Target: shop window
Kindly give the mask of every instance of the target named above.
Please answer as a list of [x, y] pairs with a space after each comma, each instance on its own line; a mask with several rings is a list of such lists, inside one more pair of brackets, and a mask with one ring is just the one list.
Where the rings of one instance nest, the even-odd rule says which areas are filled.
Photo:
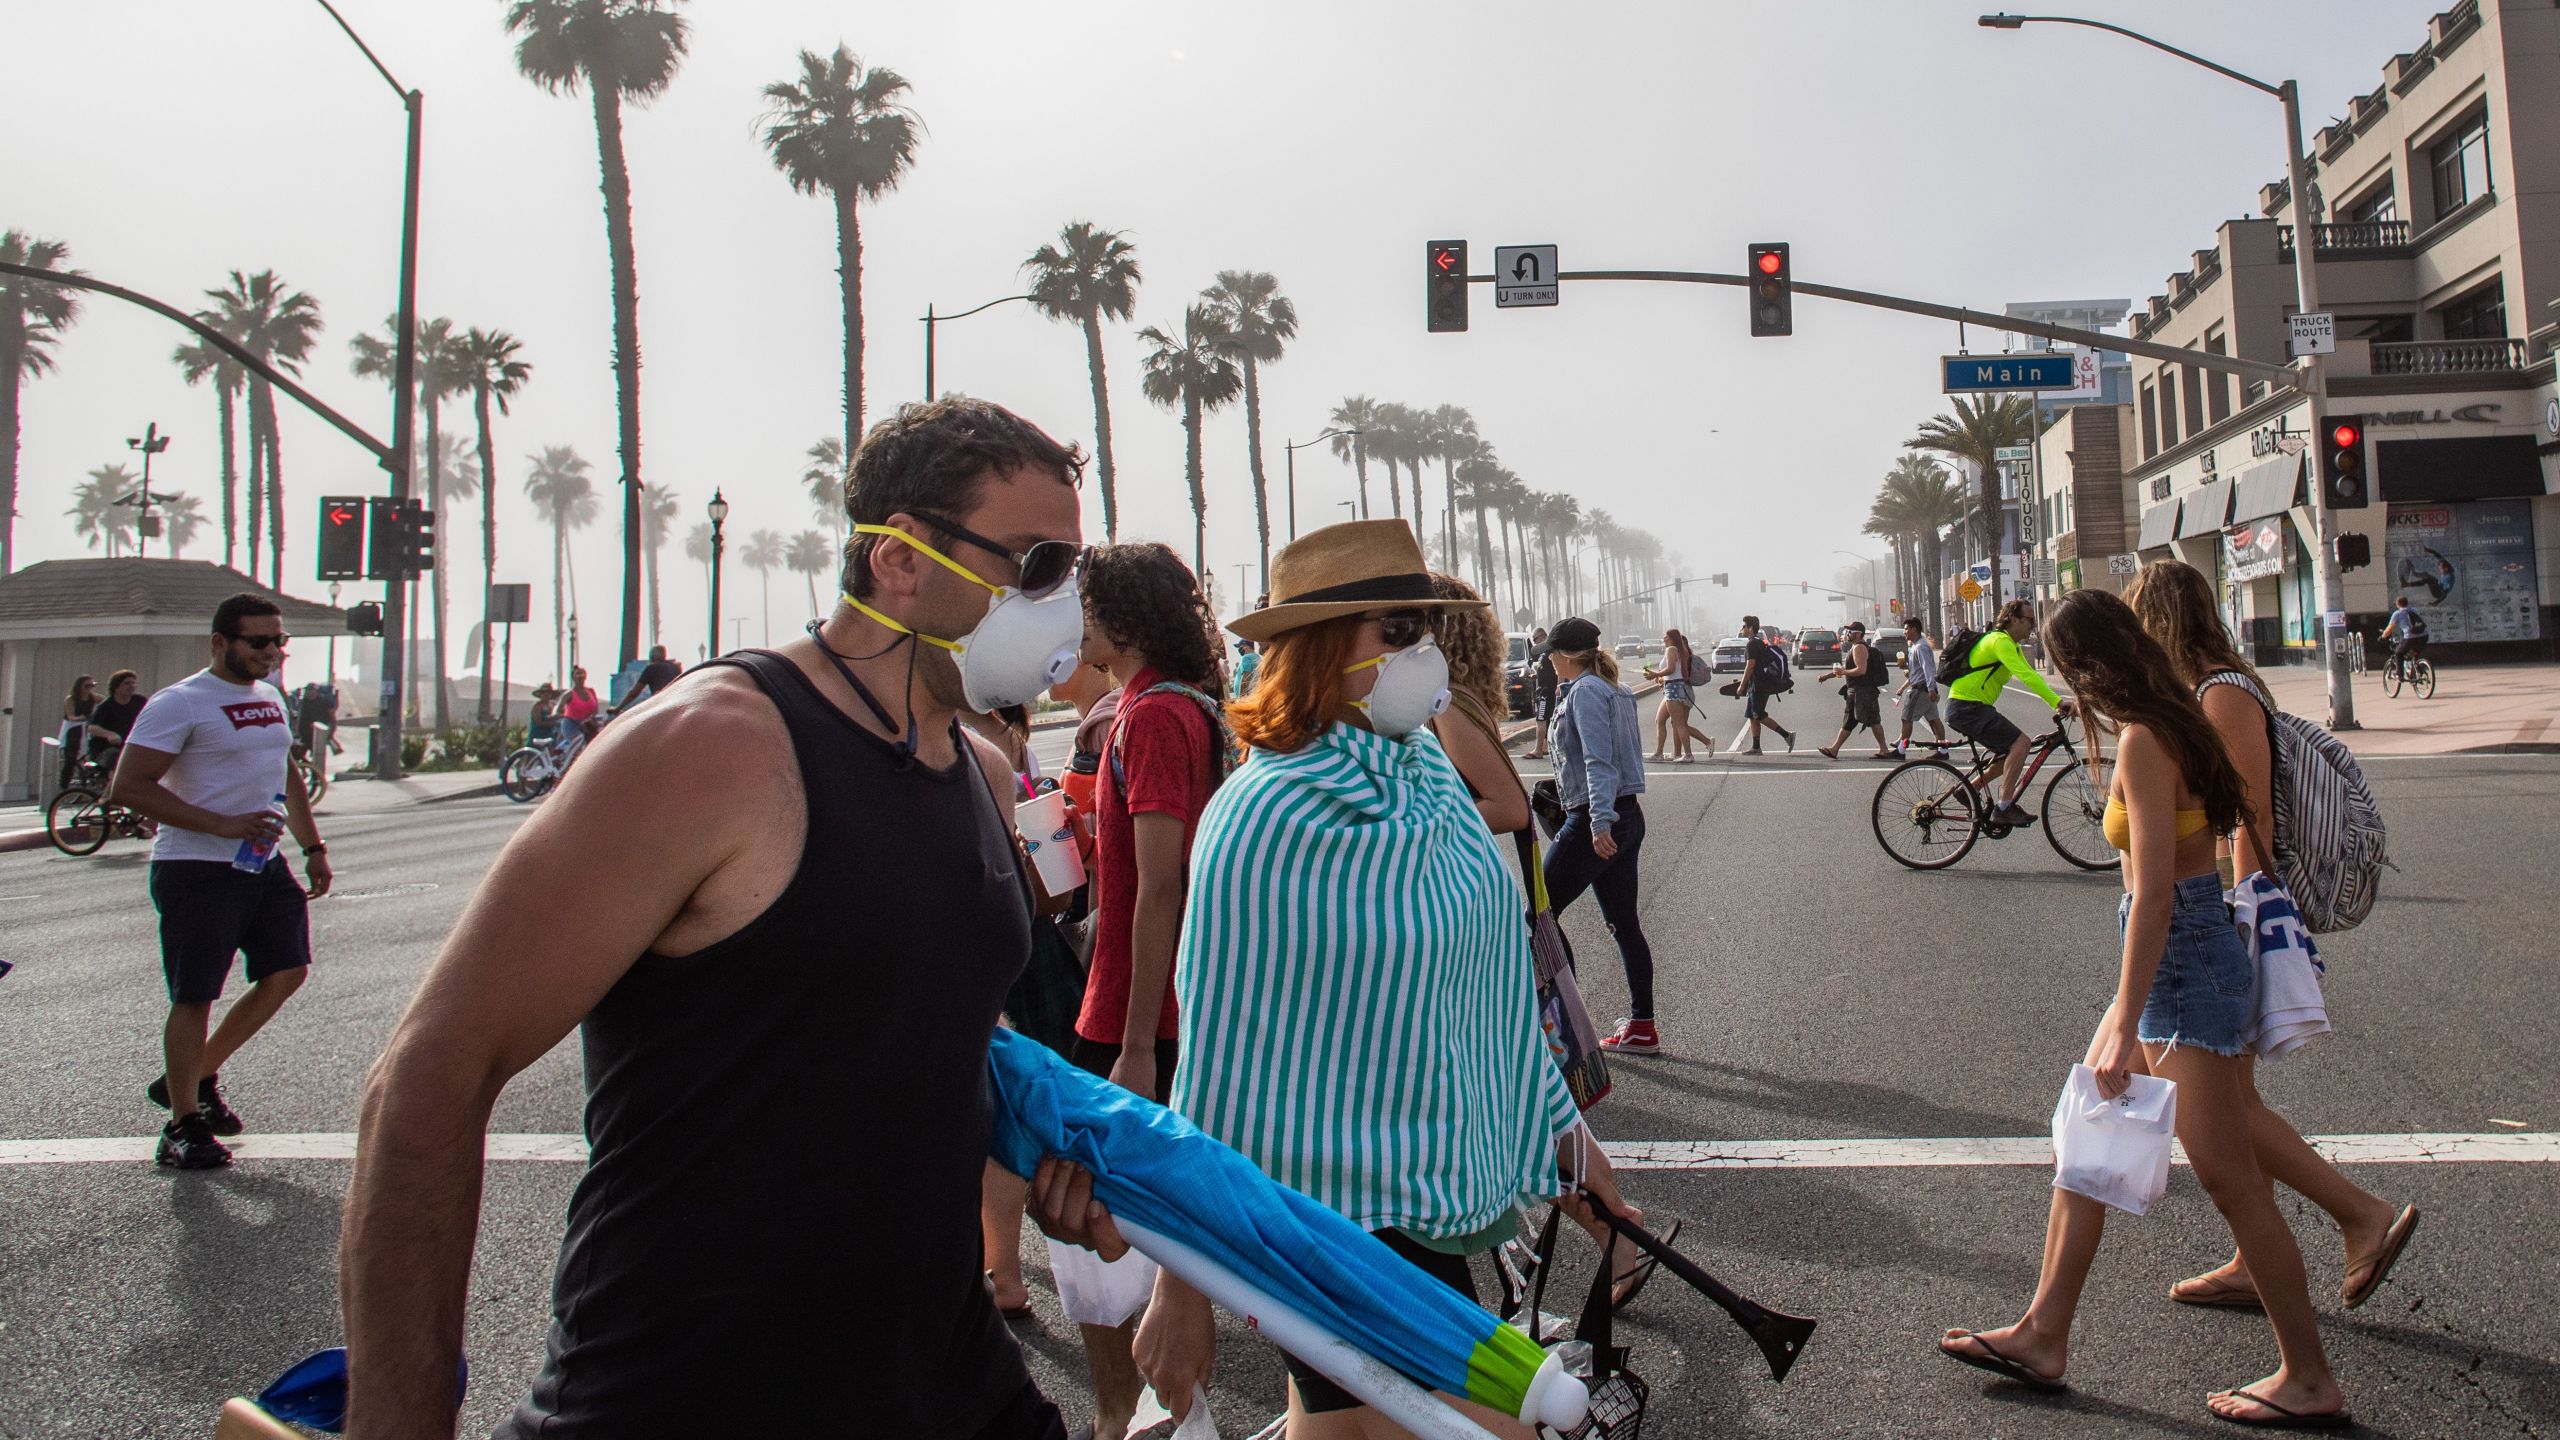
[[2180, 439], [2177, 375], [2175, 371], [2164, 367], [2159, 379], [2161, 401], [2160, 405], [2162, 437], [2164, 445], [2175, 448]]
[[2379, 185], [2355, 201], [2338, 209], [2337, 219], [2345, 224], [2387, 223], [2399, 219], [2395, 190], [2387, 178]]
[[2485, 112], [2460, 126], [2429, 151], [2436, 219], [2441, 220], [2467, 205], [2492, 193]]
[[2206, 399], [2203, 373], [2197, 366], [2190, 364], [2184, 367], [2186, 386], [2185, 422], [2187, 432], [2193, 434], [2201, 432], [2207, 425], [2205, 415]]
[[2506, 317], [2503, 300], [2503, 277], [2488, 285], [2440, 308], [2443, 338], [2450, 340], [2501, 339], [2507, 336]]
[[2159, 449], [2159, 434], [2156, 391], [2152, 384], [2146, 383], [2140, 387], [2139, 409], [2143, 455], [2146, 460], [2156, 455]]
[[[2232, 411], [2232, 394], [2233, 378], [2227, 372], [2211, 372], [2209, 398], [2210, 422], [2218, 424], [2227, 419]], [[2205, 347], [2208, 353], [2218, 355], [2227, 354], [2224, 337], [2216, 335], [2206, 338]]]

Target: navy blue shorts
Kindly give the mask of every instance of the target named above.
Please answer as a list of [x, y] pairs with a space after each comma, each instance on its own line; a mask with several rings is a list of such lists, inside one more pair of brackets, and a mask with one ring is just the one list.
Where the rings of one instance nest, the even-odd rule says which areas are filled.
[[1993, 705], [1976, 701], [1951, 699], [1945, 710], [1946, 724], [1958, 733], [1967, 737], [1995, 756], [2003, 755], [2023, 737], [2023, 732]]
[[149, 892], [159, 913], [164, 972], [173, 1004], [205, 1004], [220, 999], [235, 953], [245, 960], [247, 979], [254, 984], [280, 972], [308, 966], [310, 959], [307, 896], [280, 855], [258, 874], [246, 873], [223, 861], [183, 860], [152, 862]]

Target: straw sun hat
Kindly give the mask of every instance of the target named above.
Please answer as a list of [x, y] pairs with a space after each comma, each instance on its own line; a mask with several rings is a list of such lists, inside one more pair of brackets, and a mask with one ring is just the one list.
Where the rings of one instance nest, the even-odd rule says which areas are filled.
[[1315, 530], [1284, 548], [1272, 559], [1269, 605], [1237, 617], [1227, 628], [1243, 639], [1259, 641], [1314, 623], [1384, 609], [1428, 609], [1487, 603], [1437, 598], [1422, 553], [1407, 523], [1399, 519], [1351, 521]]

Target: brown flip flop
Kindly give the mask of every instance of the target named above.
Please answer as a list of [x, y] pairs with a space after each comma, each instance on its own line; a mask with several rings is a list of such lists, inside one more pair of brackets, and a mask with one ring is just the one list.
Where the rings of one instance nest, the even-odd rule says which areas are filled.
[[[1978, 1333], [1967, 1332], [1940, 1343], [1939, 1352], [1959, 1363], [2003, 1377], [2039, 1393], [2052, 1394], [2067, 1393], [2071, 1387], [2057, 1378], [2044, 1375], [2001, 1353]], [[1971, 1342], [1979, 1350], [1959, 1350], [1946, 1348], [1950, 1342]]]
[[2263, 1309], [2261, 1298], [2253, 1284], [2218, 1278], [2219, 1271], [2195, 1277], [2172, 1286], [2168, 1293], [2173, 1302], [2204, 1308]]
[[[2377, 1291], [2388, 1277], [2418, 1225], [2420, 1213], [2415, 1204], [2403, 1208], [2386, 1234], [2377, 1255], [2359, 1265], [2351, 1267], [2341, 1293], [2345, 1306], [2350, 1309], [2360, 1307]], [[2360, 1273], [2364, 1278], [2360, 1286], [2356, 1280]]]

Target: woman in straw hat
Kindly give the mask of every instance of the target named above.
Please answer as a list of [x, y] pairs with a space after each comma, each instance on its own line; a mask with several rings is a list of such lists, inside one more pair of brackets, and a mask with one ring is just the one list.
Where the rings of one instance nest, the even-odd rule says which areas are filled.
[[[1270, 603], [1228, 627], [1265, 651], [1256, 688], [1228, 712], [1251, 757], [1213, 797], [1197, 829], [1177, 972], [1183, 1065], [1174, 1078], [1173, 1107], [1276, 1178], [1355, 1220], [1425, 1270], [1472, 1295], [1466, 1257], [1511, 1237], [1519, 1201], [1547, 1197], [1589, 1216], [1572, 1186], [1630, 1214], [1543, 1043], [1519, 882], [1428, 723], [1448, 702], [1448, 664], [1430, 635], [1429, 612], [1474, 602], [1440, 597], [1403, 521], [1348, 522], [1311, 533], [1274, 557]], [[1207, 1372], [1213, 1337], [1207, 1300], [1165, 1274], [1137, 1338], [1137, 1360], [1162, 1399], [1181, 1408]], [[1289, 1433], [1298, 1440], [1378, 1434], [1352, 1396], [1290, 1359]], [[1499, 1434], [1526, 1435], [1519, 1422], [1452, 1400]]]

